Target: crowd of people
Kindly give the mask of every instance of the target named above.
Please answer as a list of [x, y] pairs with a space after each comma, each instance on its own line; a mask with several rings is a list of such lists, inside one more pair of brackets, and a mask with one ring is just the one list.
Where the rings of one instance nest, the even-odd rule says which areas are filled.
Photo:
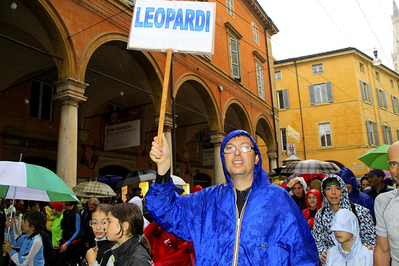
[[[284, 188], [271, 183], [266, 172], [262, 168], [262, 160], [258, 146], [250, 134], [242, 130], [235, 130], [226, 135], [221, 146], [221, 157], [226, 183], [202, 189], [199, 185], [188, 195], [182, 195], [182, 188], [174, 184], [171, 175], [171, 151], [163, 135], [161, 146], [157, 137], [153, 140], [150, 157], [157, 165], [156, 179], [143, 199], [140, 188], [134, 188], [131, 193], [126, 194], [126, 202], [117, 201], [105, 202], [92, 197], [82, 206], [77, 202], [56, 202], [48, 203], [4, 201], [0, 208], [0, 226], [10, 237], [3, 245], [3, 265], [88, 265], [92, 266], [133, 265], [255, 265], [329, 265], [358, 265], [399, 266], [399, 232], [396, 221], [399, 201], [397, 190], [386, 179], [386, 173], [380, 169], [372, 169], [361, 178], [359, 183], [351, 170], [344, 166], [338, 174], [329, 174], [318, 179], [306, 182], [303, 177], [296, 175], [290, 177]], [[397, 183], [399, 178], [399, 142], [395, 142], [388, 150], [388, 162], [391, 176]], [[148, 210], [149, 216], [142, 215]]]

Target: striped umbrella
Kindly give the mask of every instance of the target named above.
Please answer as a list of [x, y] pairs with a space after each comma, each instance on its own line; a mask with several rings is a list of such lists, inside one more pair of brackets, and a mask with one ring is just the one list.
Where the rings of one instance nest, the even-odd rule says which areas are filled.
[[116, 194], [112, 188], [108, 185], [104, 183], [96, 181], [88, 181], [90, 182], [85, 182], [81, 183], [74, 187], [72, 189], [77, 196], [88, 197], [97, 197], [95, 198], [109, 197], [116, 196]]
[[340, 170], [340, 169], [335, 163], [331, 162], [326, 162], [317, 160], [309, 159], [311, 160], [306, 160], [297, 162], [293, 162], [287, 165], [281, 172], [281, 173], [302, 174], [337, 174]]

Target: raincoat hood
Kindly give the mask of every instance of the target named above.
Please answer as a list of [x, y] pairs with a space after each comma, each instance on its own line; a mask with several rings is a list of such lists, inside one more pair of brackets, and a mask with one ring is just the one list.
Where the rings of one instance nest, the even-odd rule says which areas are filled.
[[357, 181], [355, 176], [351, 170], [345, 167], [343, 167], [337, 175], [341, 177], [345, 184], [349, 184], [352, 186], [352, 190], [351, 194], [354, 193], [354, 194], [359, 193], [359, 188], [358, 190], [359, 185]]
[[334, 231], [341, 231], [353, 234], [353, 241], [351, 245], [350, 252], [346, 253], [344, 252], [341, 245], [333, 235], [333, 240], [335, 244], [339, 251], [346, 260], [350, 260], [356, 253], [357, 249], [362, 246], [362, 243], [359, 234], [359, 223], [357, 218], [353, 212], [349, 210], [345, 209], [340, 209], [334, 216], [331, 228], [332, 234], [334, 234]]
[[306, 203], [309, 209], [309, 206], [310, 208], [307, 198], [308, 200], [308, 195], [312, 193], [313, 194], [317, 197], [317, 210], [319, 210], [321, 208], [322, 204], [322, 198], [320, 192], [316, 189], [312, 189], [308, 191], [305, 196]]
[[[299, 183], [301, 184], [303, 188], [304, 194], [307, 192], [308, 187], [306, 182], [303, 177], [296, 177], [294, 178], [298, 179]], [[291, 189], [289, 193], [292, 197], [294, 194], [292, 190]], [[306, 201], [306, 198], [305, 199]]]
[[[259, 162], [255, 165], [254, 172], [254, 178], [253, 183], [265, 182], [265, 180], [258, 180], [264, 177], [263, 176], [258, 174], [263, 171], [262, 166], [262, 161], [260, 151], [255, 141], [249, 133], [243, 130], [235, 130], [226, 135], [221, 145], [220, 153], [223, 167], [223, 169], [227, 183], [229, 186], [234, 187], [234, 185], [226, 169], [225, 165], [224, 148], [230, 139], [231, 139], [238, 136], [245, 136], [249, 138], [253, 144], [254, 148], [255, 146], [256, 153], [259, 157]], [[267, 179], [266, 183], [270, 184], [270, 181]]]
[[341, 189], [341, 198], [339, 206], [340, 209], [346, 208], [344, 209], [351, 209], [350, 202], [348, 194], [348, 191], [345, 183], [340, 176], [332, 174], [328, 174], [322, 181], [322, 185], [321, 190], [324, 204], [326, 208], [330, 208], [331, 210], [331, 206], [326, 196], [324, 191], [326, 182], [327, 182], [332, 179], [336, 179], [340, 185]]

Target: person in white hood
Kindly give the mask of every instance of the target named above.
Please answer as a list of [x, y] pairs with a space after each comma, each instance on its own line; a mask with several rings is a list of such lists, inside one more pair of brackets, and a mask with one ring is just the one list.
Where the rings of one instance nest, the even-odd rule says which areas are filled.
[[334, 235], [333, 240], [336, 245], [328, 249], [327, 259], [324, 265], [327, 266], [339, 266], [343, 265], [354, 266], [373, 266], [373, 250], [370, 250], [362, 244], [359, 233], [359, 223], [358, 219], [354, 213], [347, 209], [340, 209], [334, 216], [331, 228], [332, 234]]

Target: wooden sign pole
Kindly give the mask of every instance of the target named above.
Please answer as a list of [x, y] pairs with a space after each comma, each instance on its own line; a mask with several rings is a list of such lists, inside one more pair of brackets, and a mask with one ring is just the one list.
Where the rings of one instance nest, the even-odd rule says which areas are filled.
[[165, 71], [162, 94], [160, 111], [159, 116], [158, 132], [158, 136], [159, 146], [162, 146], [162, 137], [164, 125], [165, 116], [166, 108], [166, 103], [168, 95], [168, 91], [171, 65], [172, 49], [168, 49], [167, 52], [166, 62]]

